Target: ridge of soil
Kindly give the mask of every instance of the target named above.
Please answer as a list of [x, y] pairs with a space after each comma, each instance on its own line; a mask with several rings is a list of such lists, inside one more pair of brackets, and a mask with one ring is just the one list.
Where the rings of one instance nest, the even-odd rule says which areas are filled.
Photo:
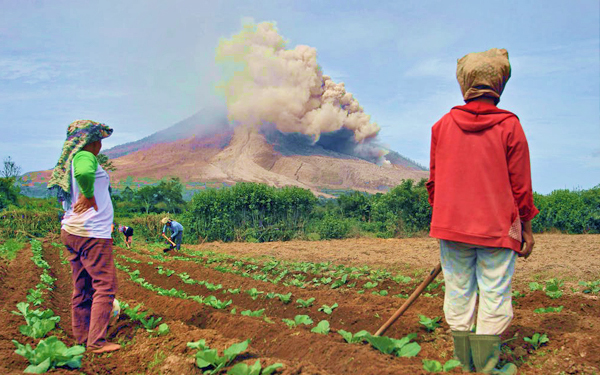
[[[373, 295], [368, 288], [363, 294], [357, 293], [369, 278], [358, 279], [356, 287], [331, 289], [330, 285], [310, 286], [305, 289], [262, 281], [215, 269], [220, 263], [208, 264], [202, 257], [190, 251], [165, 255], [140, 243], [134, 246], [135, 252], [115, 246], [116, 262], [133, 270], [139, 270], [139, 277], [160, 288], [184, 291], [187, 295], [214, 296], [223, 301], [232, 300], [232, 305], [222, 311], [188, 299], [162, 296], [135, 283], [126, 272], [118, 271], [119, 287], [117, 298], [133, 307], [139, 304], [169, 325], [170, 333], [163, 336], [148, 332], [137, 322], [133, 322], [123, 314], [109, 330], [108, 339], [122, 344], [124, 348], [111, 354], [97, 355], [86, 353], [80, 370], [55, 369], [55, 373], [116, 374], [202, 374], [195, 364], [194, 351], [188, 348], [187, 343], [201, 339], [221, 353], [229, 345], [252, 338], [247, 351], [234, 361], [252, 364], [258, 359], [265, 366], [278, 362], [286, 366], [277, 374], [427, 374], [423, 368], [422, 359], [435, 359], [443, 363], [452, 358], [452, 339], [447, 325], [442, 319], [442, 327], [429, 334], [418, 322], [420, 313], [428, 317], [443, 316], [443, 292], [440, 286], [429, 292], [431, 297], [421, 296], [385, 334], [398, 339], [414, 332], [422, 350], [415, 358], [401, 358], [383, 354], [365, 344], [347, 344], [336, 331], [342, 329], [353, 333], [364, 329], [373, 333], [405, 300], [391, 296], [398, 293], [410, 294], [422, 280], [426, 272], [437, 263], [437, 242], [425, 237], [398, 240], [364, 239], [312, 242], [297, 241], [260, 244], [230, 243], [212, 243], [200, 245], [186, 245], [185, 249], [231, 254], [236, 258], [221, 262], [229, 268], [235, 260], [258, 264], [272, 258], [293, 261], [330, 262], [350, 266], [382, 267], [413, 277], [411, 282], [401, 285], [386, 278], [374, 290], [389, 290], [388, 296]], [[514, 299], [514, 319], [502, 338], [506, 341], [501, 358], [503, 362], [511, 361], [519, 365], [519, 374], [592, 374], [600, 371], [600, 305], [597, 295], [583, 294], [576, 282], [600, 279], [600, 235], [537, 235], [535, 253], [526, 261], [518, 260], [514, 288], [525, 295]], [[0, 320], [5, 328], [0, 335], [0, 374], [22, 373], [28, 361], [14, 353], [13, 339], [34, 345], [37, 341], [21, 335], [17, 327], [24, 322], [22, 317], [10, 313], [38, 282], [41, 271], [31, 262], [31, 248], [28, 244], [14, 260], [0, 269]], [[71, 275], [69, 265], [63, 262], [66, 250], [56, 247], [49, 239], [43, 242], [44, 257], [51, 267], [51, 274], [56, 278], [55, 287], [46, 297], [43, 308], [50, 308], [61, 317], [60, 330], [51, 331], [69, 345], [74, 345], [70, 324]], [[565, 280], [564, 295], [558, 299], [551, 299], [542, 291], [531, 292], [527, 286], [530, 281], [543, 282], [552, 277]], [[281, 319], [292, 319], [299, 314], [309, 315], [315, 324], [291, 329]], [[546, 333], [550, 341], [536, 351], [522, 339], [537, 333]], [[188, 274], [190, 279], [223, 285], [221, 289], [212, 292], [203, 285], [183, 283], [178, 274]], [[309, 332], [321, 320], [328, 320], [332, 331], [326, 335]], [[292, 294], [292, 301], [286, 305], [277, 298], [265, 299], [267, 292]], [[560, 313], [534, 314], [535, 308], [564, 305]], [[307, 308], [297, 308], [296, 299], [316, 298], [314, 304]], [[339, 304], [330, 316], [318, 310], [322, 304]], [[241, 316], [240, 311], [264, 309], [263, 317]], [[253, 288], [266, 292], [253, 299], [246, 291]], [[170, 276], [157, 272], [159, 267], [175, 271]], [[176, 255], [193, 258], [196, 262], [175, 259]], [[242, 289], [239, 294], [222, 293], [237, 288]], [[306, 274], [307, 280], [324, 275]]]

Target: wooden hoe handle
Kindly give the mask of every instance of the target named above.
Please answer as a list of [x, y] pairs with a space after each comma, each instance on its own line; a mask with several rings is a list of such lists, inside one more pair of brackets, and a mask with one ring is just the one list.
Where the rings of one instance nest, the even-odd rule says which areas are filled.
[[430, 273], [428, 276], [412, 294], [407, 300], [394, 314], [385, 324], [383, 324], [375, 334], [375, 336], [380, 336], [404, 313], [419, 296], [423, 291], [438, 275], [441, 271], [441, 263], [439, 263]]
[[163, 233], [162, 232], [162, 236], [166, 239], [167, 239], [168, 242], [174, 246], [176, 246], [176, 244], [169, 238]]

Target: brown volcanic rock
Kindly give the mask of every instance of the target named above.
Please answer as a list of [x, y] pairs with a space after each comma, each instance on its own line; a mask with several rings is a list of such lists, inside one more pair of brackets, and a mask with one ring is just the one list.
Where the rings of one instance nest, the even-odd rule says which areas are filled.
[[[240, 126], [232, 130], [226, 127], [223, 132], [214, 135], [194, 136], [174, 141], [141, 146], [133, 144], [139, 150], [110, 160], [118, 170], [110, 173], [113, 185], [126, 181], [130, 176], [135, 182], [143, 179], [158, 180], [171, 177], [179, 177], [184, 184], [189, 182], [234, 184], [238, 182], [256, 182], [278, 187], [293, 186], [309, 189], [318, 195], [325, 195], [322, 189], [343, 190], [353, 189], [373, 193], [382, 192], [399, 184], [405, 179], [417, 180], [428, 177], [429, 172], [396, 163], [384, 166], [351, 156], [300, 143], [281, 143], [274, 139], [271, 145], [264, 134], [251, 128]], [[23, 177], [24, 185], [32, 185], [36, 182], [47, 183], [52, 171], [32, 172]]]
[[399, 184], [403, 179], [411, 178], [416, 180], [428, 177], [428, 172], [416, 170], [398, 165], [382, 166], [356, 158], [339, 158], [317, 155], [281, 155], [266, 140], [263, 134], [246, 127], [237, 127], [235, 131], [202, 138], [193, 137], [173, 142], [160, 144], [113, 160], [114, 165], [118, 168], [110, 177], [116, 182], [124, 180], [129, 176], [157, 179], [165, 177], [179, 177], [184, 182], [224, 182], [230, 184], [243, 181], [263, 183], [279, 187], [291, 185], [309, 189], [316, 192], [324, 188], [331, 189], [354, 189], [374, 193]]
[[158, 180], [167, 177], [178, 177], [183, 181], [227, 181], [227, 176], [218, 168], [213, 166], [210, 161], [212, 157], [222, 151], [234, 133], [230, 131], [212, 136], [199, 138], [194, 136], [189, 138], [167, 143], [158, 144], [146, 149], [129, 154], [112, 160], [117, 170], [110, 173], [112, 182], [120, 182], [130, 176], [140, 178], [145, 177]]

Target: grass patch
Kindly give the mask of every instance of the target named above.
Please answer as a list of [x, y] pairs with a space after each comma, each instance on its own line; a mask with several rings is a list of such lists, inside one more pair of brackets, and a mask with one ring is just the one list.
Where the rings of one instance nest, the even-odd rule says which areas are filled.
[[0, 258], [9, 261], [13, 260], [16, 256], [19, 251], [24, 247], [25, 243], [17, 240], [12, 239], [8, 239], [4, 244], [0, 245]]

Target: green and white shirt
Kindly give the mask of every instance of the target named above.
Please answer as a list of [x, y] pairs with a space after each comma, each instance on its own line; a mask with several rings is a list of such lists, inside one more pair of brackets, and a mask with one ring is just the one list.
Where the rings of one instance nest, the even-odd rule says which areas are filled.
[[[80, 237], [110, 239], [114, 213], [112, 203], [109, 192], [110, 180], [109, 176], [99, 164], [95, 156], [91, 153], [87, 151], [80, 151], [74, 156], [71, 168], [71, 206], [67, 207], [65, 202], [62, 207], [66, 210], [62, 223], [62, 229], [69, 233]], [[98, 212], [92, 207], [80, 214], [74, 213], [73, 208], [81, 193], [88, 198], [94, 196], [98, 207]]]

